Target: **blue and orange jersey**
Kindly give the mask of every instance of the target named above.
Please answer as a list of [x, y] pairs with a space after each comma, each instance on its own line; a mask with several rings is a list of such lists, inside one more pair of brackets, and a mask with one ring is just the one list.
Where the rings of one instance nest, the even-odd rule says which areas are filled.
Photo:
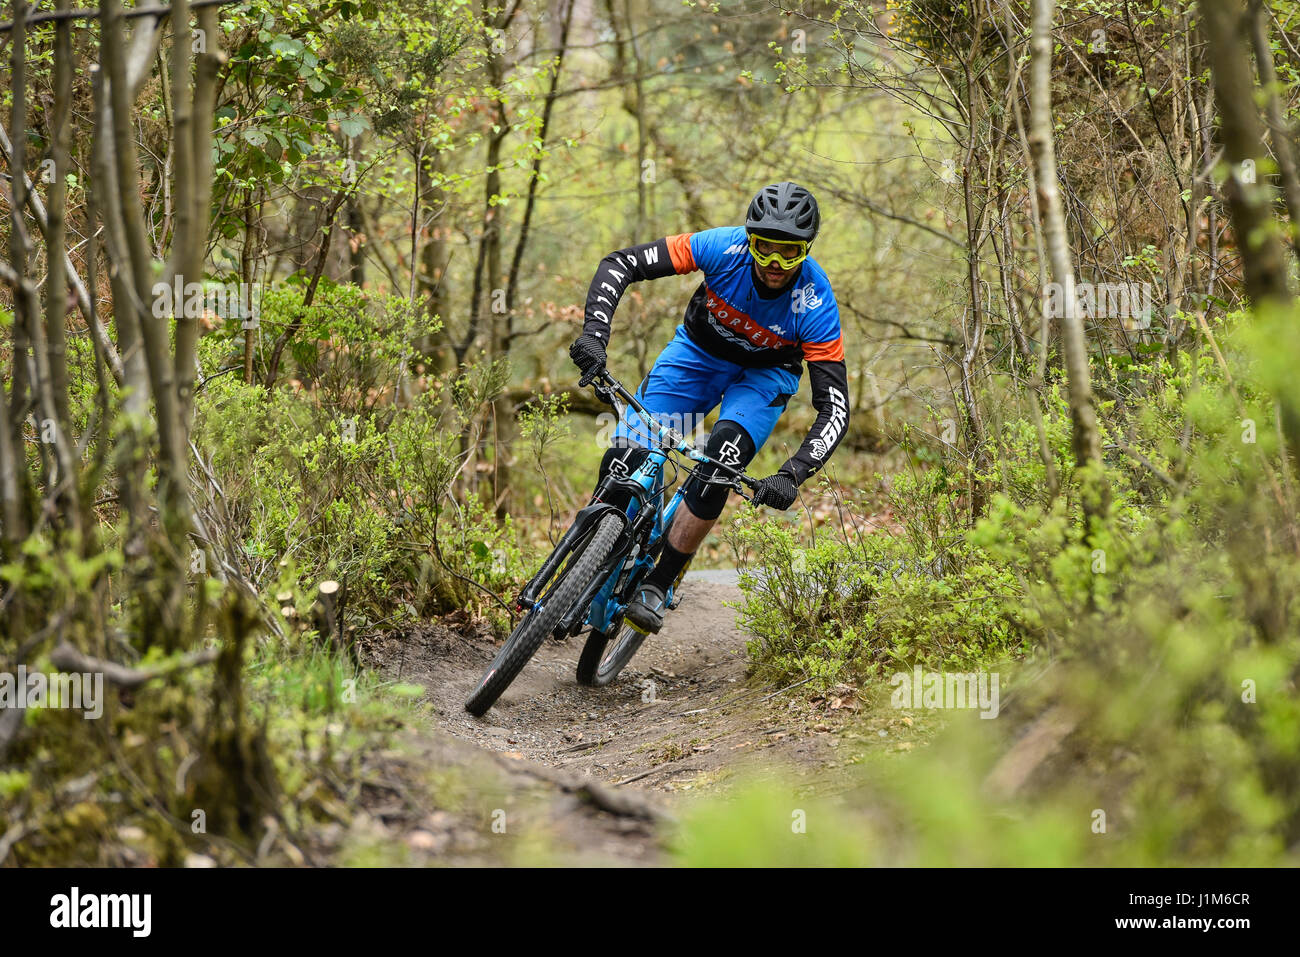
[[602, 262], [589, 292], [584, 330], [608, 341], [610, 319], [628, 283], [675, 274], [703, 273], [704, 279], [685, 308], [684, 323], [688, 335], [708, 353], [746, 367], [782, 366], [801, 373], [802, 362], [843, 361], [844, 353], [838, 306], [825, 272], [812, 256], [804, 260], [793, 282], [777, 293], [755, 281], [745, 228], [735, 225], [676, 235], [609, 254]]
[[666, 239], [675, 272], [703, 271], [704, 280], [687, 309], [685, 321], [688, 334], [706, 350], [744, 366], [786, 365], [803, 361], [842, 361], [844, 354], [838, 307], [827, 275], [813, 257], [806, 258], [790, 287], [775, 293], [755, 281], [746, 231], [743, 227], [721, 227]]

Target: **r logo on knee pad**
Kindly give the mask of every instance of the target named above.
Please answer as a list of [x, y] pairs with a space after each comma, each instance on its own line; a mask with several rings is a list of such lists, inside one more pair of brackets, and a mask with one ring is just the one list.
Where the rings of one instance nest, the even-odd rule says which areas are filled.
[[[756, 453], [754, 442], [747, 431], [739, 423], [725, 419], [719, 421], [712, 431], [704, 450], [710, 457], [725, 465], [738, 469], [742, 468], [750, 462]], [[707, 484], [693, 476], [688, 482], [684, 491], [684, 497], [690, 512], [700, 519], [716, 519], [721, 513], [730, 490], [727, 486]], [[697, 467], [697, 475], [712, 478], [720, 471], [710, 464]]]
[[724, 464], [739, 467], [741, 464], [741, 448], [733, 441], [729, 439], [724, 441], [718, 454], [714, 457]]

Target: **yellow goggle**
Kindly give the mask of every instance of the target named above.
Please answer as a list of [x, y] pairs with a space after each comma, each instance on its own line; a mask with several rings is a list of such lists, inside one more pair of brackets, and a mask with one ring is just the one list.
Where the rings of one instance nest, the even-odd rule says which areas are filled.
[[[752, 256], [759, 266], [766, 267], [775, 262], [784, 270], [791, 270], [797, 266], [807, 257], [810, 244], [806, 241], [777, 240], [750, 233], [749, 238], [749, 250]], [[795, 247], [800, 251], [795, 258], [788, 258], [777, 252], [766, 254], [760, 253], [757, 247], [758, 241], [784, 247]]]

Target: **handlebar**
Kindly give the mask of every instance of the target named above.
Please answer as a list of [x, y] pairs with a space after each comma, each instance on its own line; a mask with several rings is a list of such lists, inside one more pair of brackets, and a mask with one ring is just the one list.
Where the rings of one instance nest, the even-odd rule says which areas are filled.
[[741, 484], [755, 491], [760, 483], [741, 470], [714, 459], [691, 444], [679, 433], [670, 427], [660, 424], [638, 399], [605, 369], [580, 378], [579, 387], [592, 386], [598, 394], [607, 398], [623, 418], [625, 410], [618, 407], [616, 399], [621, 399], [635, 410], [643, 421], [655, 431], [658, 439], [673, 450], [700, 464], [709, 464], [729, 474], [730, 480], [721, 482], [701, 476], [696, 476], [709, 484], [726, 484], [745, 497]]

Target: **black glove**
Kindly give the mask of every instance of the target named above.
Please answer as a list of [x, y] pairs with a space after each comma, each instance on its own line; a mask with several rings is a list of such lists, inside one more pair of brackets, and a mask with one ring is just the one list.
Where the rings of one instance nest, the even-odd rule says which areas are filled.
[[779, 510], [786, 510], [795, 502], [797, 495], [797, 487], [793, 479], [788, 473], [780, 472], [760, 480], [753, 494], [752, 502], [755, 507], [766, 505]]
[[584, 386], [605, 369], [607, 358], [604, 342], [597, 335], [583, 334], [572, 343], [569, 352], [571, 358], [580, 371], [581, 375], [579, 385]]

